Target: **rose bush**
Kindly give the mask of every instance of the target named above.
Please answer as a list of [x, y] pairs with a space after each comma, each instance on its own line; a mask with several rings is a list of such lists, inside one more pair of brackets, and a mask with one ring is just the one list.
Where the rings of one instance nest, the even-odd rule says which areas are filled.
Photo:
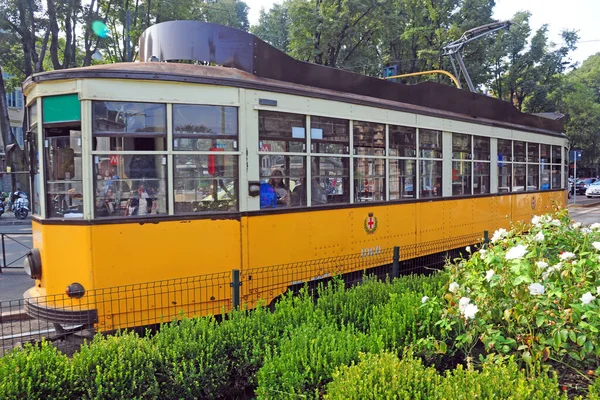
[[501, 229], [493, 234], [490, 243], [475, 251], [467, 259], [459, 258], [445, 267], [448, 281], [443, 314], [439, 325], [456, 333], [456, 345], [469, 354], [480, 342], [488, 353], [512, 354], [517, 351], [526, 362], [551, 359], [560, 362], [568, 361], [572, 365], [589, 368], [597, 368], [600, 354], [599, 326], [600, 266], [600, 223], [585, 227], [571, 222], [565, 209], [545, 216], [535, 216], [529, 224], [517, 224], [509, 231]]

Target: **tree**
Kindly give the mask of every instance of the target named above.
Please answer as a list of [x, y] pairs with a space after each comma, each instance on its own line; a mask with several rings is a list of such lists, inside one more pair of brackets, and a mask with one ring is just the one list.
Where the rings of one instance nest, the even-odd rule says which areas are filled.
[[284, 52], [288, 52], [290, 49], [289, 35], [288, 33], [290, 29], [289, 1], [287, 1], [282, 4], [276, 4], [267, 12], [263, 9], [260, 10], [259, 24], [251, 28], [252, 33], [266, 42]]

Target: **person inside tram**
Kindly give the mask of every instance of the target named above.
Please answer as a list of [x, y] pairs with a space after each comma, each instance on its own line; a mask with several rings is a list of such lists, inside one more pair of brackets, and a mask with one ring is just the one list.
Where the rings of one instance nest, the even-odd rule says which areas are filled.
[[[311, 178], [311, 205], [318, 205], [327, 204], [327, 193], [325, 189], [319, 184], [316, 178]], [[296, 206], [305, 206], [307, 197], [306, 192], [306, 177], [304, 173], [300, 178], [300, 184], [295, 187], [292, 196], [292, 204]]]
[[290, 193], [283, 181], [283, 173], [279, 170], [274, 170], [268, 182], [262, 182], [260, 188], [260, 208], [275, 208], [281, 206], [288, 206], [290, 203]]

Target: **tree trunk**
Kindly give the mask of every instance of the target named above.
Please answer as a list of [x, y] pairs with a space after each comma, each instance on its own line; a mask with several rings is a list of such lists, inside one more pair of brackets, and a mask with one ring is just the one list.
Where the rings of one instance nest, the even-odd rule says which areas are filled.
[[6, 100], [6, 90], [2, 73], [0, 73], [0, 152], [3, 153], [6, 151], [5, 146], [12, 132], [11, 133], [10, 121], [8, 111], [8, 106]]

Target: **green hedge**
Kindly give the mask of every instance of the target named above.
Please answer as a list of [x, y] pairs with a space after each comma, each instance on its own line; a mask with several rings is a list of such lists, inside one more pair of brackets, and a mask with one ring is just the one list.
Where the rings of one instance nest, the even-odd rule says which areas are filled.
[[[453, 393], [480, 398], [510, 396], [511, 392], [527, 398], [544, 398], [544, 394], [558, 394], [556, 378], [533, 374], [531, 380], [513, 364], [502, 366], [486, 365], [481, 372], [457, 369], [442, 376], [435, 369], [422, 365], [448, 365], [441, 355], [457, 336], [453, 326], [441, 328], [443, 310], [434, 299], [443, 297], [445, 291], [443, 274], [428, 277], [407, 277], [384, 283], [371, 279], [348, 291], [340, 280], [320, 289], [318, 301], [306, 290], [298, 296], [284, 295], [272, 312], [264, 306], [251, 311], [235, 311], [223, 316], [219, 323], [213, 317], [186, 319], [166, 325], [154, 336], [144, 337], [128, 333], [107, 337], [98, 334], [91, 343], [84, 345], [70, 360], [46, 342], [13, 351], [0, 359], [0, 399], [182, 399], [205, 398], [221, 399], [240, 398], [321, 398], [326, 394], [332, 398], [455, 398]], [[600, 384], [590, 387], [590, 398], [598, 399]], [[396, 358], [409, 347], [415, 357]], [[424, 302], [423, 296], [432, 299]]]
[[560, 393], [556, 376], [549, 376], [543, 373], [530, 377], [512, 361], [502, 365], [484, 364], [481, 371], [465, 370], [461, 366], [441, 376], [433, 367], [424, 367], [420, 360], [414, 358], [409, 354], [401, 360], [394, 354], [384, 353], [380, 354], [361, 354], [359, 364], [340, 368], [334, 375], [333, 380], [328, 386], [325, 398], [333, 400], [400, 399], [529, 399], [567, 399], [566, 395]]

